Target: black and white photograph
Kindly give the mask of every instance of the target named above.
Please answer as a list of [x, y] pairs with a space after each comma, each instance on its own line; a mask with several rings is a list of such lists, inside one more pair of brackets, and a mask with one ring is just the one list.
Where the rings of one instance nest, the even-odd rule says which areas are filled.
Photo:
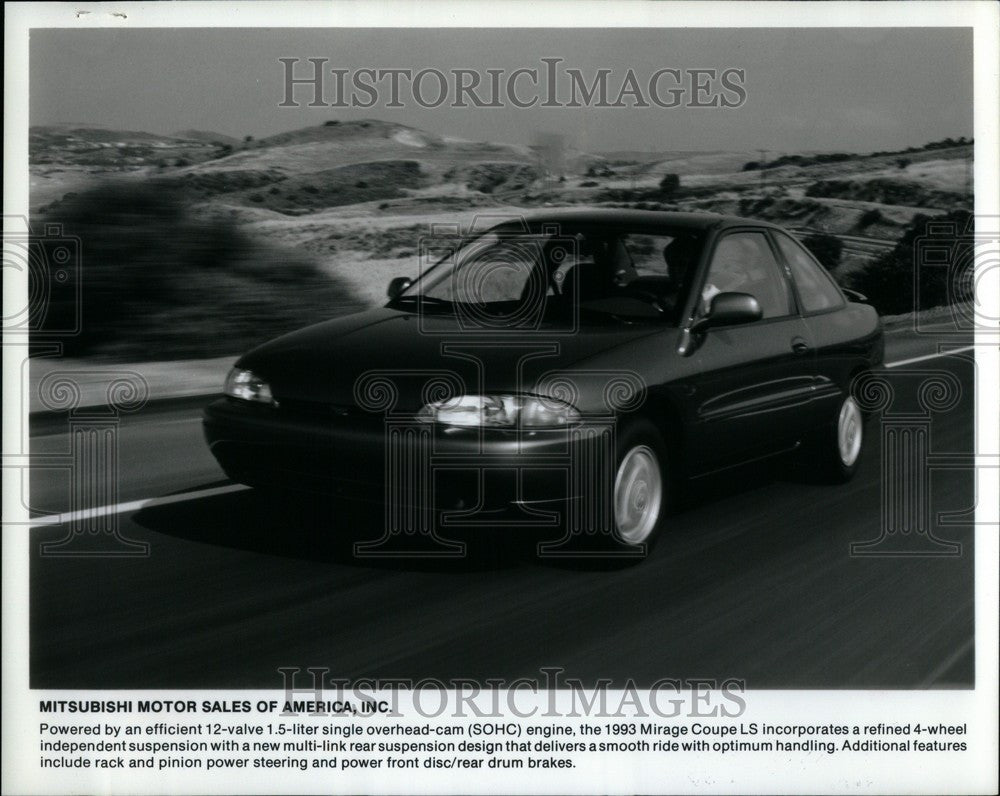
[[1000, 206], [997, 202], [998, 10], [992, 3], [544, 3], [200, 3], [7, 6], [4, 220], [4, 793], [995, 792], [997, 776], [998, 343], [1000, 339]]

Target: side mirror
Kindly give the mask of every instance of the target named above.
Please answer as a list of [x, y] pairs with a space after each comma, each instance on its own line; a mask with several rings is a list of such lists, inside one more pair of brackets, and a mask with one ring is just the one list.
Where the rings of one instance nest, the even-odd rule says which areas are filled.
[[411, 285], [413, 284], [413, 280], [408, 277], [396, 277], [391, 280], [387, 289], [387, 297], [391, 300], [396, 298]]
[[755, 297], [747, 293], [731, 292], [723, 292], [714, 296], [711, 302], [708, 314], [697, 320], [691, 327], [691, 332], [703, 332], [711, 328], [735, 325], [752, 322], [758, 320], [762, 317], [762, 312], [759, 304]]
[[866, 296], [855, 290], [847, 288], [841, 288], [842, 291], [849, 300], [853, 302], [866, 303], [868, 300]]

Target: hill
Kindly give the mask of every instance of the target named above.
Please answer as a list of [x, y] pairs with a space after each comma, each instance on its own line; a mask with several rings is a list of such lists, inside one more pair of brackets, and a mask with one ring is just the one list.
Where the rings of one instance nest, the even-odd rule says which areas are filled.
[[239, 139], [212, 131], [205, 131], [193, 129], [188, 129], [171, 134], [175, 138], [196, 141], [229, 145], [234, 147], [239, 144]]
[[101, 167], [111, 170], [122, 170], [160, 164], [177, 166], [218, 156], [222, 145], [216, 142], [166, 136], [138, 131], [123, 131], [94, 126], [60, 125], [33, 126], [29, 130], [29, 164], [33, 166], [48, 164], [80, 165]]

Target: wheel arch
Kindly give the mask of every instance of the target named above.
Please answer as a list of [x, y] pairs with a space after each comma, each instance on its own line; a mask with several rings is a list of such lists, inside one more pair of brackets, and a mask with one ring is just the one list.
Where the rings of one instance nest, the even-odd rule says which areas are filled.
[[688, 436], [680, 407], [667, 395], [660, 395], [647, 391], [641, 405], [633, 412], [619, 413], [618, 422], [621, 428], [626, 428], [637, 422], [646, 422], [653, 426], [660, 435], [663, 443], [666, 447], [671, 460], [671, 470], [675, 475], [686, 471]]

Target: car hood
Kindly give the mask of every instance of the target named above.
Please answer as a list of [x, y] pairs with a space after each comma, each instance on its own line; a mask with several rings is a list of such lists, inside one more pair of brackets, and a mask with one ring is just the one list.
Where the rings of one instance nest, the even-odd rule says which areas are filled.
[[463, 329], [455, 315], [422, 315], [386, 308], [378, 308], [307, 327], [269, 342], [242, 356], [236, 365], [251, 370], [268, 382], [278, 402], [303, 402], [365, 407], [374, 410], [417, 411], [430, 400], [459, 392], [548, 392], [537, 383], [542, 375], [566, 369], [598, 353], [662, 331], [663, 327], [647, 324], [590, 326], [570, 334], [540, 329], [515, 335], [505, 332], [491, 334]]

